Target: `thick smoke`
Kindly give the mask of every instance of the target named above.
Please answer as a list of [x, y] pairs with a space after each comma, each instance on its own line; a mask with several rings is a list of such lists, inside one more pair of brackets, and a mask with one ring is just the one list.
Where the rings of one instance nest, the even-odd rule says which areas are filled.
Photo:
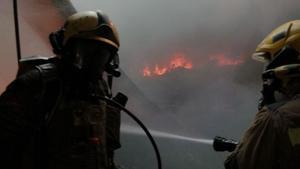
[[[108, 13], [120, 31], [121, 43], [120, 56], [123, 70], [132, 81], [135, 87], [123, 86], [122, 79], [118, 81], [120, 85], [120, 89], [129, 95], [130, 99], [128, 107], [137, 111], [144, 122], [153, 129], [194, 137], [213, 138], [216, 134], [234, 138], [238, 140], [253, 118], [257, 109], [257, 103], [260, 96], [260, 74], [262, 70], [262, 65], [251, 60], [251, 56], [257, 45], [269, 32], [281, 24], [291, 20], [298, 19], [300, 15], [298, 8], [300, 1], [292, 0], [206, 0], [202, 1], [194, 0], [184, 1], [176, 0], [154, 0], [150, 1], [130, 0], [125, 2], [113, 1], [98, 2], [94, 1], [84, 4], [79, 1], [74, 0], [75, 6], [80, 10], [86, 10], [99, 8]], [[181, 52], [194, 62], [194, 70], [179, 70], [160, 77], [144, 78], [141, 72], [145, 66], [165, 63], [174, 52]], [[246, 62], [237, 66], [221, 67], [209, 61], [209, 56], [223, 54], [230, 58], [243, 58]], [[221, 167], [224, 158], [220, 158], [218, 167]], [[201, 165], [203, 169], [205, 162]]]
[[[36, 55], [46, 56], [47, 57], [53, 55], [51, 47], [48, 41], [48, 37], [49, 33], [54, 31], [58, 29], [63, 23], [63, 19], [61, 14], [52, 1], [26, 0], [28, 1], [18, 1], [18, 9], [19, 25], [20, 33], [21, 51], [22, 57], [26, 57]], [[9, 0], [0, 0], [0, 19], [1, 23], [0, 28], [0, 37], [2, 41], [0, 48], [0, 53], [1, 57], [0, 66], [1, 70], [0, 75], [0, 93], [2, 93], [5, 88], [10, 81], [12, 81], [15, 76], [17, 69], [17, 60], [15, 42], [15, 28], [13, 14], [13, 1]]]
[[[109, 14], [120, 30], [121, 42], [121, 48], [120, 53], [123, 70], [147, 99], [163, 112], [152, 112], [144, 107], [141, 111], [149, 112], [150, 116], [143, 114], [145, 120], [157, 127], [198, 136], [211, 136], [220, 133], [239, 138], [244, 129], [248, 126], [256, 110], [256, 105], [259, 98], [261, 64], [251, 61], [250, 57], [256, 46], [272, 29], [285, 22], [299, 17], [297, 7], [300, 3], [295, 0], [286, 1], [282, 0], [273, 1], [267, 0], [228, 0], [224, 1], [218, 0], [201, 1], [193, 0], [185, 1], [163, 0], [142, 1], [138, 0], [132, 0], [122, 3], [115, 1], [98, 2], [94, 1], [83, 3], [77, 0], [73, 0], [75, 6], [80, 10], [87, 10], [99, 8]], [[184, 53], [194, 62], [194, 69], [190, 71], [177, 71], [163, 77], [151, 78], [144, 78], [141, 72], [144, 66], [165, 63], [175, 51]], [[223, 54], [228, 57], [236, 58], [241, 57], [245, 60], [244, 64], [232, 67], [219, 67], [209, 62], [209, 57], [218, 54]], [[131, 91], [129, 87], [126, 91], [132, 98], [137, 90]], [[135, 102], [130, 102], [133, 108], [137, 107]], [[168, 123], [162, 123], [168, 119]], [[133, 97], [131, 100], [137, 101]]]
[[[251, 60], [250, 57], [256, 46], [271, 30], [288, 21], [300, 18], [299, 6], [300, 1], [296, 0], [188, 0], [135, 0], [119, 1], [115, 0], [105, 1], [92, 0], [86, 1], [72, 0], [77, 10], [88, 10], [101, 9], [108, 14], [119, 29], [121, 41], [120, 55], [122, 68], [125, 73], [121, 79], [115, 81], [115, 88], [123, 92], [129, 96], [128, 108], [135, 111], [147, 125], [156, 130], [195, 137], [211, 138], [217, 135], [227, 136], [239, 139], [255, 114], [257, 102], [260, 95], [260, 73], [262, 65]], [[9, 0], [1, 0], [0, 5], [0, 18], [3, 24], [0, 25], [0, 37], [7, 43], [2, 43], [0, 50], [1, 54], [0, 91], [4, 90], [2, 85], [9, 83], [3, 81], [12, 79], [16, 68], [13, 55], [15, 55], [12, 11]], [[51, 22], [51, 28], [46, 24], [37, 24], [32, 18], [38, 14], [47, 16], [47, 12], [43, 13], [33, 12], [32, 15], [20, 16], [24, 18], [22, 30], [24, 35], [22, 44], [26, 55], [38, 54], [47, 55], [51, 54], [47, 40], [47, 32], [51, 32], [61, 25], [57, 22]], [[177, 52], [181, 52], [194, 62], [194, 70], [178, 70], [165, 76], [148, 78], [143, 77], [142, 72], [144, 66], [164, 63], [169, 60], [171, 55]], [[221, 67], [209, 61], [209, 57], [223, 53], [226, 57], [237, 58], [241, 57], [246, 61], [242, 64], [237, 66]], [[224, 159], [220, 157], [220, 166]], [[47, 22], [52, 19], [42, 19]], [[31, 43], [37, 41], [42, 43]], [[51, 15], [54, 19], [57, 16]]]

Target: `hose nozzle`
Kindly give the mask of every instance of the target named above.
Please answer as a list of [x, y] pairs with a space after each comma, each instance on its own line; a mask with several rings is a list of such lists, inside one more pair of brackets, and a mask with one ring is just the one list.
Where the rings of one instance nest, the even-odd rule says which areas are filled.
[[215, 151], [226, 151], [230, 152], [234, 151], [234, 150], [236, 147], [238, 143], [238, 142], [234, 140], [221, 137], [217, 136], [214, 139], [213, 143], [213, 147]]

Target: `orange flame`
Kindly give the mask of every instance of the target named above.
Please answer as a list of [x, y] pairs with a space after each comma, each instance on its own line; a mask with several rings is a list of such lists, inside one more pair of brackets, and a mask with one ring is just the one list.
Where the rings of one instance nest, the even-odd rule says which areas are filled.
[[147, 65], [143, 70], [143, 74], [145, 77], [150, 76], [156, 75], [160, 76], [179, 68], [190, 69], [192, 69], [193, 66], [191, 62], [187, 59], [185, 55], [181, 53], [175, 53], [172, 59], [167, 66], [160, 66], [156, 64], [153, 70], [151, 72], [151, 70]]
[[173, 60], [171, 60], [170, 64], [170, 68], [173, 69], [179, 68], [181, 67], [186, 69], [190, 69], [192, 68], [192, 64], [190, 62], [189, 63], [185, 57], [185, 55], [180, 53], [176, 53]]
[[[174, 70], [180, 68], [186, 69], [190, 69], [194, 68], [192, 62], [188, 59], [187, 58], [185, 54], [181, 53], [174, 53], [172, 57], [168, 64], [164, 65], [160, 65], [156, 64], [152, 69], [147, 66], [143, 69], [143, 74], [145, 77], [156, 76], [161, 76]], [[225, 66], [236, 66], [241, 64], [245, 62], [244, 58], [242, 57], [232, 58], [227, 56], [223, 54], [219, 54], [208, 57], [208, 59], [203, 63], [208, 63], [208, 64], [212, 63], [222, 67]]]
[[160, 66], [156, 65], [153, 73], [157, 75], [162, 75], [166, 73], [168, 69], [165, 67], [160, 68], [158, 67]]

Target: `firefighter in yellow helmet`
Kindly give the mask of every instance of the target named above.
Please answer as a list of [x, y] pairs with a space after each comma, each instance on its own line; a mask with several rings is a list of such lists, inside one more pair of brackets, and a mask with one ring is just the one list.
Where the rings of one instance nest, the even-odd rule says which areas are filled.
[[270, 33], [258, 46], [253, 56], [254, 59], [265, 63], [265, 68], [262, 75], [263, 85], [262, 94], [263, 96], [259, 105], [259, 111], [256, 115], [255, 120], [245, 134], [235, 151], [229, 156], [225, 162], [225, 169], [293, 169], [300, 168], [300, 92], [300, 20], [294, 20], [286, 23], [280, 26]]
[[[117, 53], [119, 48], [119, 38], [115, 26], [103, 11], [91, 11], [79, 12], [69, 17], [61, 29], [50, 34], [49, 38], [54, 52], [58, 56], [48, 59], [37, 57], [22, 60], [17, 78], [8, 86], [6, 91], [0, 97], [0, 144], [1, 156], [0, 160], [1, 168], [14, 169], [20, 168], [55, 169], [114, 169], [113, 156], [114, 149], [120, 148], [119, 138], [120, 122], [120, 110], [109, 104], [98, 99], [98, 96], [105, 97], [113, 97], [110, 90], [111, 80], [104, 80], [120, 76], [118, 69], [119, 62]], [[127, 97], [121, 94], [115, 99], [126, 105]], [[105, 71], [109, 78], [103, 78]]]
[[[58, 54], [59, 57], [66, 63], [72, 64], [79, 69], [86, 69], [84, 64], [88, 64], [89, 60], [95, 64], [101, 60], [105, 63], [107, 62], [107, 65], [97, 66], [105, 69], [105, 71], [115, 76], [120, 76], [120, 73], [116, 72], [118, 67], [118, 57], [117, 52], [120, 46], [118, 33], [115, 26], [108, 17], [108, 16], [101, 11], [92, 11], [80, 12], [69, 17], [62, 28], [58, 31], [50, 34], [49, 38], [53, 48], [54, 53]], [[105, 56], [97, 55], [99, 51], [105, 51], [99, 49], [104, 49], [110, 53], [107, 58]], [[88, 66], [91, 68], [91, 65]]]

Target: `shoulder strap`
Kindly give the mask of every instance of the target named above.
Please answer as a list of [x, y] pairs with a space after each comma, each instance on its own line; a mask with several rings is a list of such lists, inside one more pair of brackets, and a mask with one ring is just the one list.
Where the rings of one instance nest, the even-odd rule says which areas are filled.
[[35, 68], [35, 66], [44, 64], [54, 62], [52, 61], [57, 59], [57, 57], [51, 57], [35, 56], [31, 56], [29, 57], [28, 57], [20, 59], [19, 64], [18, 72], [17, 73], [17, 77]]
[[44, 145], [46, 141], [45, 130], [46, 130], [49, 119], [53, 114], [59, 102], [60, 102], [62, 87], [57, 68], [57, 65], [54, 63], [48, 63], [44, 64], [35, 66], [36, 69], [38, 69], [41, 75], [42, 82], [43, 88], [42, 86], [42, 91], [40, 97], [39, 107], [37, 110], [37, 116], [39, 116], [37, 120], [37, 126], [38, 130], [36, 131], [34, 145], [34, 161], [35, 169], [37, 169], [44, 168], [45, 162], [45, 145]]

